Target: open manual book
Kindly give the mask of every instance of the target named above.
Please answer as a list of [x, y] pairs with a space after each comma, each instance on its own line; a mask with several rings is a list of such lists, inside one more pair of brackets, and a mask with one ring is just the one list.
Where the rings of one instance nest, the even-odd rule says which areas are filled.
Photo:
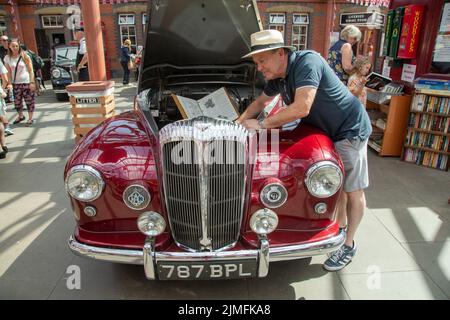
[[176, 104], [184, 119], [193, 118], [200, 116], [205, 116], [218, 119], [222, 119], [232, 121], [236, 120], [239, 116], [239, 114], [235, 105], [224, 87], [223, 87], [200, 99], [196, 100], [172, 94], [172, 96]]

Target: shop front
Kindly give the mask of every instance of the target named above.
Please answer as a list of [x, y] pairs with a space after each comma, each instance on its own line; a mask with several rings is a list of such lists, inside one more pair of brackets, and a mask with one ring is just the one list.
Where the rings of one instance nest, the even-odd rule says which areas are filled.
[[[378, 53], [381, 49], [382, 44], [381, 41], [381, 34], [385, 25], [387, 9], [383, 7], [370, 7], [359, 6], [355, 7], [343, 7], [339, 13], [339, 25], [341, 29], [348, 25], [355, 25], [362, 31], [362, 39], [353, 48], [355, 56], [363, 55], [369, 58], [374, 66], [380, 64]], [[334, 32], [333, 38], [337, 41], [338, 33]]]

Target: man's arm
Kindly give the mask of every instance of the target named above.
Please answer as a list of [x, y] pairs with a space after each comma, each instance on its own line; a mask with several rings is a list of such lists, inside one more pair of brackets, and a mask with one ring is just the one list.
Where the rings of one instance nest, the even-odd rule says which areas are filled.
[[347, 43], [343, 45], [341, 49], [342, 59], [342, 66], [344, 70], [347, 74], [350, 74], [352, 71], [354, 67], [353, 68], [352, 60], [353, 54], [351, 46], [349, 43]]
[[88, 61], [88, 53], [86, 50], [86, 52], [83, 56], [83, 57], [80, 62], [78, 66], [78, 70], [83, 67], [85, 66], [85, 65]]
[[274, 97], [270, 97], [263, 93], [258, 97], [258, 98], [251, 103], [243, 113], [236, 121], [238, 123], [242, 123], [246, 120], [248, 119], [252, 119], [258, 116], [259, 114], [264, 108], [267, 102], [271, 101]]
[[[317, 89], [312, 87], [305, 87], [303, 88], [298, 88], [296, 91], [294, 102], [285, 109], [276, 114], [265, 119], [262, 124], [264, 129], [278, 128], [286, 124], [296, 120], [302, 118], [306, 117], [309, 113], [312, 105], [314, 101]], [[247, 128], [252, 129], [262, 129], [257, 120], [252, 119], [250, 120], [246, 120], [244, 124]]]

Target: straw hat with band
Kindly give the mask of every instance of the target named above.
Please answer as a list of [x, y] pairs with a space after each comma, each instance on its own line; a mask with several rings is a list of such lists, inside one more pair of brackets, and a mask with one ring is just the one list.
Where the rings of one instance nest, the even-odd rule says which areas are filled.
[[284, 40], [283, 36], [281, 32], [277, 30], [262, 30], [251, 35], [251, 52], [241, 58], [246, 58], [250, 57], [255, 54], [262, 52], [276, 49], [281, 48], [286, 48], [295, 52], [296, 48], [292, 46], [287, 46], [284, 44]]

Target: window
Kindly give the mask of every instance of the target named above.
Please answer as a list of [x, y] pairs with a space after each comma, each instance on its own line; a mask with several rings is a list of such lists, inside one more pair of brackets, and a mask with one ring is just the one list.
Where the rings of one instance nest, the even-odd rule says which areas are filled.
[[5, 35], [7, 32], [7, 26], [5, 18], [5, 16], [0, 16], [0, 36], [3, 35]]
[[131, 41], [131, 45], [132, 51], [134, 54], [136, 51], [137, 45], [136, 34], [136, 30], [134, 25], [124, 25], [120, 26], [120, 32], [121, 42], [122, 44], [124, 40], [128, 39]]
[[307, 14], [293, 14], [293, 24], [309, 24], [309, 15]]
[[292, 38], [292, 46], [296, 46], [296, 50], [303, 50], [307, 49], [307, 42], [308, 30], [309, 18], [308, 14], [293, 14]]
[[283, 13], [274, 13], [269, 15], [269, 29], [274, 29], [280, 31], [282, 34], [284, 38], [285, 35], [285, 22], [286, 24], [285, 14]]
[[147, 18], [147, 14], [143, 13], [142, 16], [142, 20], [143, 30], [144, 36], [146, 32]]
[[43, 15], [45, 16], [41, 16], [42, 26], [44, 28], [63, 28], [64, 26], [63, 19], [62, 15]]
[[137, 44], [136, 29], [134, 23], [135, 25], [135, 15], [133, 14], [119, 14], [118, 21], [118, 23], [120, 27], [120, 38], [121, 44], [122, 44], [124, 40], [128, 39], [131, 41], [131, 45], [132, 51], [134, 54], [136, 52]]
[[133, 14], [119, 14], [118, 24], [121, 25], [134, 25], [135, 23], [135, 15]]

